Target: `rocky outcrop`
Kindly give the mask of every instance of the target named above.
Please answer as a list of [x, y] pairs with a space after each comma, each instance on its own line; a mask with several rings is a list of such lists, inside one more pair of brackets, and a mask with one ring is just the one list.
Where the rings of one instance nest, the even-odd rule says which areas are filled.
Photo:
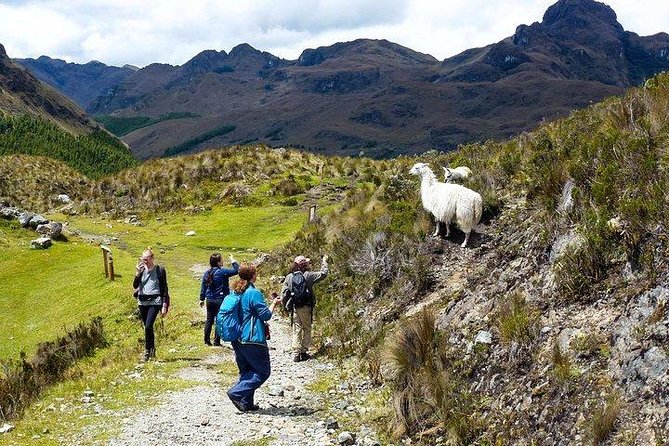
[[63, 225], [62, 223], [50, 221], [41, 215], [26, 211], [19, 208], [10, 206], [5, 203], [0, 203], [0, 218], [11, 220], [17, 220], [22, 227], [34, 229], [37, 233], [43, 235], [37, 239], [31, 241], [31, 248], [36, 249], [48, 249], [52, 244], [52, 239], [58, 239], [62, 238]]

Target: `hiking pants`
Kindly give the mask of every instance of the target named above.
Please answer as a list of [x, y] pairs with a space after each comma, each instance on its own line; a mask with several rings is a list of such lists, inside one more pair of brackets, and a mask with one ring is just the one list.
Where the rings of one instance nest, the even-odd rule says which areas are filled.
[[271, 372], [270, 363], [269, 350], [267, 346], [255, 344], [243, 344], [238, 341], [233, 341], [232, 345], [235, 352], [235, 357], [240, 376], [238, 382], [229, 389], [227, 393], [230, 399], [241, 402], [245, 407], [250, 407], [254, 405], [254, 392], [258, 388], [269, 378]]
[[155, 345], [154, 324], [157, 317], [161, 311], [162, 305], [139, 305], [139, 308], [142, 322], [144, 326], [145, 342], [145, 350], [150, 351], [155, 350]]
[[[211, 341], [210, 342], [212, 328], [215, 324], [215, 320], [223, 301], [221, 300], [206, 300], [206, 304], [207, 316], [204, 328], [204, 342], [209, 345]], [[220, 345], [220, 338], [214, 328], [214, 344]]]
[[292, 348], [294, 352], [306, 353], [311, 345], [312, 339], [312, 314], [313, 308], [308, 306], [304, 307], [294, 308], [293, 323]]

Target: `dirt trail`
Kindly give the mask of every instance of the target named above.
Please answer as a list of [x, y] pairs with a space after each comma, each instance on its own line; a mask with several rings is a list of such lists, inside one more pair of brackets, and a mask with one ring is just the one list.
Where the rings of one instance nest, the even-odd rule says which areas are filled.
[[[336, 444], [336, 435], [333, 429], [327, 430], [324, 411], [326, 395], [316, 394], [307, 390], [305, 386], [316, 379], [319, 370], [333, 369], [332, 365], [316, 360], [294, 363], [287, 348], [290, 344], [290, 329], [285, 320], [272, 320], [272, 339], [269, 343], [272, 366], [272, 376], [256, 393], [256, 402], [261, 408], [258, 412], [239, 413], [227, 398], [226, 391], [231, 384], [229, 379], [217, 372], [217, 365], [225, 361], [234, 361], [234, 352], [227, 346], [214, 351], [200, 363], [192, 365], [180, 371], [179, 377], [201, 383], [188, 389], [166, 393], [161, 403], [123, 420], [121, 434], [107, 443], [114, 446], [149, 445], [159, 444], [165, 446], [187, 444], [191, 446], [218, 445], [228, 445], [240, 441], [269, 439], [268, 445], [319, 445]], [[283, 392], [283, 396], [269, 394]]]

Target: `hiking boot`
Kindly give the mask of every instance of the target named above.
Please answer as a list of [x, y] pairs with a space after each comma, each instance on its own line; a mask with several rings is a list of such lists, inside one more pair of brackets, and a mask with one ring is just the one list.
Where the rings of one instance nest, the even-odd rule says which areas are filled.
[[296, 352], [293, 356], [293, 362], [299, 362], [303, 361], [302, 353], [300, 352]]
[[300, 353], [300, 359], [301, 361], [305, 361], [311, 359], [312, 357], [309, 353], [305, 352], [301, 352], [303, 353]]
[[212, 345], [215, 346], [220, 347], [222, 345], [220, 341], [218, 342], [215, 341]]
[[212, 346], [212, 343], [210, 341], [206, 340], [205, 339], [204, 344], [208, 346]]
[[145, 351], [142, 356], [141, 361], [143, 362], [147, 362], [151, 358], [151, 354], [150, 350], [145, 350]]
[[149, 357], [151, 358], [155, 358], [156, 356], [156, 350], [157, 349], [153, 348], [149, 350]]
[[245, 406], [239, 401], [230, 398], [231, 401], [238, 411], [242, 412], [246, 412], [247, 411]]

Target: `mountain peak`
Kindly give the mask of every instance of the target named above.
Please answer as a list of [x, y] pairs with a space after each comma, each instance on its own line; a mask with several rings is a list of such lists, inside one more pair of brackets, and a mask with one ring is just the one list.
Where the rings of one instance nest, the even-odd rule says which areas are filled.
[[548, 8], [543, 17], [543, 21], [542, 25], [545, 27], [576, 27], [591, 26], [594, 24], [606, 25], [615, 28], [616, 30], [623, 31], [622, 25], [617, 20], [617, 16], [614, 10], [608, 5], [592, 0], [560, 0]]
[[247, 43], [243, 43], [238, 45], [231, 49], [230, 54], [231, 57], [238, 57], [249, 54], [255, 55], [262, 53]]
[[9, 58], [8, 57], [5, 50], [4, 46], [1, 43], [0, 45], [0, 60], [5, 59]]

